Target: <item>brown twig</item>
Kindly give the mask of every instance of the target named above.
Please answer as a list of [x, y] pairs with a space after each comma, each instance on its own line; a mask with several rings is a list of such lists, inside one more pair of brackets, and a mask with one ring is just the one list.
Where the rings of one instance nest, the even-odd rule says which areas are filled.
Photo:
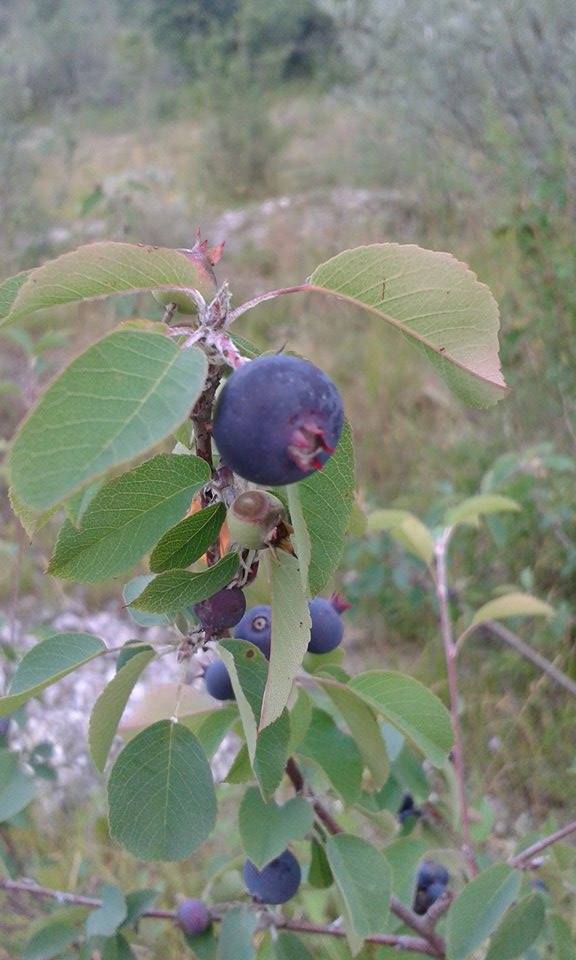
[[441, 633], [444, 649], [450, 698], [450, 718], [454, 737], [453, 762], [458, 794], [459, 811], [462, 840], [462, 853], [468, 865], [471, 875], [475, 876], [478, 871], [471, 837], [470, 816], [467, 797], [462, 730], [459, 716], [457, 664], [457, 648], [453, 638], [452, 627], [448, 601], [447, 564], [447, 551], [452, 529], [446, 528], [436, 542], [434, 554], [435, 566], [435, 585], [438, 602]]
[[487, 621], [484, 625], [493, 633], [523, 656], [528, 659], [558, 684], [574, 695], [576, 695], [576, 683], [562, 671], [532, 648], [525, 641], [501, 624], [495, 621]]
[[513, 857], [508, 860], [509, 865], [521, 869], [525, 869], [530, 867], [533, 859], [544, 850], [553, 844], [576, 831], [576, 821], [575, 819], [553, 833], [543, 838]]
[[[102, 903], [100, 899], [51, 889], [37, 885], [29, 880], [16, 880], [0, 879], [0, 889], [9, 892], [25, 893], [34, 897], [54, 899], [63, 904], [80, 906], [92, 909], [100, 907]], [[278, 917], [269, 914], [262, 916], [261, 929], [272, 927], [290, 930], [306, 934], [339, 937], [345, 937], [345, 931], [340, 928], [329, 925], [316, 924], [308, 921]], [[432, 944], [428, 937], [415, 937], [408, 935], [380, 934], [367, 937], [368, 942], [383, 945], [393, 946], [400, 950], [415, 952], [434, 957], [442, 956]], [[142, 914], [142, 918], [162, 919], [176, 923], [177, 916], [174, 911], [150, 908]], [[211, 919], [219, 923], [227, 905], [220, 905], [211, 912]], [[261, 905], [255, 905], [256, 909], [261, 910]]]

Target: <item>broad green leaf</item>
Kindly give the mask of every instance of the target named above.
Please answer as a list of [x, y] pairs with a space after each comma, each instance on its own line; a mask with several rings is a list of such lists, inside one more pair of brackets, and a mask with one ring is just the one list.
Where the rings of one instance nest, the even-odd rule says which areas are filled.
[[148, 613], [132, 608], [131, 604], [155, 578], [152, 574], [137, 576], [126, 583], [122, 591], [123, 600], [127, 608], [127, 612], [132, 620], [139, 625], [146, 627], [171, 625], [172, 619], [165, 614], [158, 614]]
[[187, 510], [194, 495], [210, 478], [210, 467], [199, 457], [165, 454], [156, 456], [104, 485], [87, 508], [79, 530], [68, 520], [61, 529], [54, 552], [47, 571], [61, 578], [84, 582], [95, 582], [111, 577], [136, 563]]
[[386, 858], [392, 870], [392, 890], [401, 902], [408, 906], [412, 905], [416, 884], [418, 865], [425, 856], [429, 847], [429, 843], [410, 837], [401, 837], [386, 846]]
[[380, 789], [388, 778], [389, 766], [386, 748], [378, 723], [373, 711], [350, 687], [329, 678], [317, 675], [316, 680], [337, 708], [345, 721], [363, 757], [365, 763], [372, 775], [374, 789]]
[[333, 876], [326, 854], [324, 846], [313, 838], [311, 842], [311, 859], [308, 874], [308, 880], [309, 884], [318, 889], [325, 889], [331, 886], [333, 882]]
[[109, 884], [103, 884], [99, 889], [98, 893], [102, 902], [101, 906], [91, 911], [86, 920], [86, 937], [103, 936], [108, 937], [113, 935], [121, 924], [125, 921], [127, 914], [127, 908], [126, 901], [122, 892], [117, 886]]
[[449, 713], [439, 699], [420, 683], [412, 678], [399, 673], [374, 670], [357, 675], [350, 682], [348, 686], [415, 743], [435, 766], [442, 767], [453, 744], [453, 736]]
[[91, 502], [102, 487], [104, 481], [100, 479], [74, 494], [64, 505], [69, 520], [75, 527], [79, 527], [85, 512]]
[[313, 760], [320, 766], [337, 792], [350, 804], [360, 797], [363, 766], [361, 754], [354, 740], [337, 727], [330, 715], [314, 707], [311, 722], [306, 735], [298, 750], [300, 754]]
[[33, 779], [21, 769], [16, 756], [7, 750], [0, 749], [0, 823], [10, 820], [28, 806], [35, 796], [35, 787]]
[[[196, 289], [208, 296], [213, 292], [213, 281], [206, 269], [202, 269], [201, 261], [178, 250], [110, 241], [92, 243], [65, 254], [29, 272], [19, 287], [6, 321], [10, 322], [37, 310], [52, 306], [112, 295], [148, 290]], [[12, 293], [9, 287], [4, 296], [8, 302]], [[17, 276], [11, 282], [16, 286]], [[11, 281], [5, 281], [4, 288]]]
[[249, 859], [260, 869], [276, 857], [294, 840], [302, 839], [312, 828], [314, 821], [314, 814], [311, 804], [302, 797], [293, 797], [280, 807], [275, 801], [265, 802], [256, 788], [250, 788], [245, 793], [240, 806], [239, 815], [239, 828], [244, 849]]
[[522, 955], [534, 942], [540, 934], [546, 922], [546, 914], [544, 898], [538, 893], [532, 893], [521, 900], [511, 908], [491, 939], [490, 947], [486, 956], [486, 960], [514, 960]]
[[391, 873], [390, 868], [383, 854], [366, 841], [358, 837], [342, 833], [329, 838], [326, 844], [326, 852], [335, 881], [344, 902], [347, 920], [347, 924], [358, 938], [363, 939], [367, 936], [387, 932], [391, 881]]
[[238, 719], [238, 708], [234, 703], [214, 710], [208, 713], [202, 713], [195, 715], [180, 716], [179, 721], [194, 733], [207, 757], [210, 758], [218, 748], [232, 725]]
[[286, 709], [266, 728], [257, 733], [257, 722], [260, 715], [268, 671], [268, 665], [262, 653], [253, 645], [245, 641], [228, 639], [220, 642], [219, 651], [229, 670], [239, 709], [252, 767], [264, 797], [269, 797], [281, 781], [288, 754], [288, 749], [290, 738], [290, 727], [288, 714]]
[[165, 533], [156, 545], [150, 556], [150, 569], [157, 574], [168, 570], [185, 568], [200, 558], [217, 538], [226, 515], [225, 506], [219, 502], [187, 517]]
[[574, 937], [570, 927], [564, 917], [557, 913], [552, 913], [549, 918], [549, 925], [553, 940], [554, 948], [554, 960], [573, 960], [574, 954]]
[[78, 929], [68, 922], [51, 919], [47, 924], [35, 932], [28, 940], [23, 949], [22, 960], [53, 960], [62, 956], [63, 952], [79, 938]]
[[54, 506], [43, 511], [39, 511], [25, 505], [16, 494], [13, 489], [9, 489], [9, 499], [11, 508], [14, 514], [18, 519], [30, 539], [41, 529], [45, 526], [58, 510], [58, 506]]
[[304, 737], [309, 727], [312, 716], [312, 702], [305, 690], [299, 689], [294, 703], [290, 710], [290, 734], [289, 753], [296, 751], [300, 743]]
[[118, 933], [111, 937], [107, 938], [101, 950], [101, 960], [136, 960], [136, 955], [132, 950], [130, 944], [122, 934]]
[[141, 732], [123, 748], [112, 769], [108, 786], [109, 819], [111, 836], [122, 844], [135, 856], [144, 860], [179, 860], [185, 858], [205, 841], [214, 827], [216, 815], [216, 799], [210, 767], [194, 735], [180, 723], [161, 720]]
[[127, 914], [124, 923], [125, 926], [136, 926], [139, 920], [145, 912], [151, 908], [159, 895], [159, 891], [152, 889], [143, 889], [130, 892], [125, 897], [127, 909]]
[[518, 512], [523, 508], [513, 499], [499, 495], [479, 495], [467, 499], [455, 507], [447, 511], [445, 517], [445, 524], [451, 527], [464, 523], [477, 526], [480, 516], [503, 512]]
[[12, 679], [8, 694], [0, 699], [0, 716], [11, 713], [31, 698], [37, 696], [44, 689], [90, 661], [106, 652], [106, 647], [102, 640], [88, 634], [78, 633], [62, 633], [50, 637], [38, 644], [26, 653]]
[[239, 561], [236, 553], [229, 553], [217, 563], [200, 572], [195, 573], [184, 570], [171, 570], [160, 574], [150, 581], [141, 594], [129, 605], [133, 608], [150, 613], [175, 614], [192, 605], [212, 595], [229, 584], [238, 570]]
[[210, 926], [201, 935], [183, 935], [185, 943], [191, 948], [192, 952], [193, 960], [217, 960], [218, 941], [215, 932], [214, 927]]
[[554, 615], [554, 609], [546, 603], [528, 594], [512, 593], [497, 598], [489, 602], [476, 611], [470, 625], [476, 625], [491, 620], [498, 620], [510, 617], [520, 617], [541, 616], [550, 617]]
[[15, 299], [24, 283], [26, 282], [32, 271], [24, 271], [7, 279], [0, 283], [0, 320], [8, 316], [12, 309]]
[[188, 415], [204, 384], [207, 367], [205, 355], [195, 348], [181, 349], [165, 335], [137, 330], [121, 330], [111, 334], [92, 346], [80, 356], [52, 383], [21, 426], [13, 445], [10, 458], [11, 484], [15, 495], [26, 506], [40, 511], [60, 502], [113, 467], [131, 460], [152, 448], [179, 426]]
[[226, 777], [224, 782], [237, 784], [246, 783], [253, 778], [253, 774], [247, 746], [243, 744], [238, 752]]
[[156, 657], [155, 650], [140, 652], [136, 652], [102, 691], [95, 703], [91, 715], [89, 727], [89, 745], [92, 758], [98, 770], [103, 771], [123, 712], [130, 695], [143, 670]]
[[288, 703], [294, 679], [301, 667], [310, 637], [311, 621], [306, 597], [303, 590], [300, 569], [297, 559], [284, 551], [270, 551], [266, 552], [264, 561], [271, 590], [272, 616], [272, 630], [270, 662], [266, 687], [263, 698], [259, 727], [264, 728], [278, 718]]
[[289, 485], [286, 490], [291, 519], [294, 527], [294, 538], [296, 550], [300, 563], [305, 592], [314, 595], [320, 593], [326, 586], [341, 560], [344, 547], [344, 541], [353, 507], [355, 479], [354, 468], [354, 457], [350, 427], [346, 424], [335, 452], [322, 469], [296, 484]]
[[329, 290], [341, 299], [366, 309], [395, 328], [409, 341], [419, 348], [457, 396], [465, 402], [481, 407], [490, 406], [504, 395], [507, 388], [501, 372], [498, 351], [499, 312], [497, 304], [490, 291], [467, 266], [447, 253], [426, 250], [414, 245], [387, 243], [366, 246], [344, 251], [318, 267], [309, 280], [313, 287]]
[[407, 511], [401, 510], [381, 510], [372, 511], [367, 518], [367, 532], [388, 532], [408, 551], [428, 565], [432, 562], [434, 551], [434, 544], [430, 531], [417, 517]]
[[290, 931], [279, 931], [275, 941], [274, 946], [276, 960], [312, 960], [312, 955], [304, 945], [301, 939]]
[[246, 906], [239, 906], [231, 909], [226, 912], [221, 926], [218, 949], [218, 960], [254, 960], [255, 954], [253, 939], [258, 923], [258, 917]]
[[521, 874], [502, 863], [496, 863], [475, 877], [464, 889], [451, 906], [447, 916], [447, 952], [448, 960], [466, 960], [493, 932], [508, 909], [517, 898], [521, 883]]

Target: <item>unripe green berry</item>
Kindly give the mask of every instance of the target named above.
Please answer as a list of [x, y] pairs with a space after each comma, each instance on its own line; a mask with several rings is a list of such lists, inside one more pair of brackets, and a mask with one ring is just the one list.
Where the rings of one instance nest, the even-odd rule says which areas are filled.
[[227, 522], [231, 538], [239, 547], [256, 550], [263, 548], [269, 544], [270, 537], [285, 515], [283, 504], [278, 498], [266, 491], [260, 490], [253, 490], [240, 494], [235, 500], [229, 509], [227, 515]]
[[152, 295], [158, 304], [163, 307], [167, 307], [171, 303], [175, 304], [179, 313], [186, 315], [195, 315], [198, 311], [198, 305], [195, 299], [183, 289], [174, 289], [166, 291], [153, 291]]

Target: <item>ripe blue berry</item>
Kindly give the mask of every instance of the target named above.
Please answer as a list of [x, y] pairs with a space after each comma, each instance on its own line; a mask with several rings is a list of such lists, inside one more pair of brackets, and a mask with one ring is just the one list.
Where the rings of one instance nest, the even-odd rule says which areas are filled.
[[298, 890], [301, 879], [301, 872], [299, 864], [295, 856], [289, 850], [285, 850], [280, 856], [273, 860], [259, 871], [250, 860], [246, 860], [243, 869], [243, 877], [247, 890], [254, 898], [263, 903], [272, 904], [281, 904], [292, 898]]
[[438, 882], [447, 887], [450, 877], [448, 870], [442, 865], [434, 861], [429, 860], [425, 860], [420, 865], [417, 878], [417, 889], [428, 889], [433, 883]]
[[207, 667], [204, 673], [204, 679], [207, 690], [211, 696], [218, 700], [236, 700], [229, 673], [226, 666], [222, 660], [213, 660]]
[[249, 641], [258, 647], [268, 660], [270, 656], [271, 640], [271, 607], [268, 605], [258, 605], [248, 609], [234, 630], [234, 637], [238, 639], [243, 639]]
[[343, 635], [343, 624], [340, 616], [329, 599], [317, 597], [310, 601], [309, 608], [312, 622], [310, 640], [308, 646], [308, 651], [317, 654], [328, 653], [341, 643]]
[[184, 899], [179, 903], [176, 913], [177, 921], [181, 929], [185, 934], [193, 936], [202, 934], [211, 924], [210, 914], [205, 904], [200, 899]]
[[239, 587], [223, 588], [212, 596], [194, 605], [193, 610], [201, 625], [209, 636], [217, 636], [232, 627], [240, 621], [246, 609], [246, 600], [243, 592]]
[[419, 817], [421, 813], [420, 809], [415, 805], [414, 800], [411, 794], [404, 794], [400, 805], [397, 812], [397, 816], [400, 823], [403, 823], [411, 817]]
[[328, 376], [308, 361], [287, 355], [263, 356], [238, 368], [227, 381], [217, 402], [213, 426], [213, 434], [223, 461], [239, 476], [262, 485], [278, 486], [297, 482], [322, 467], [336, 447], [343, 427], [343, 406], [338, 390]]

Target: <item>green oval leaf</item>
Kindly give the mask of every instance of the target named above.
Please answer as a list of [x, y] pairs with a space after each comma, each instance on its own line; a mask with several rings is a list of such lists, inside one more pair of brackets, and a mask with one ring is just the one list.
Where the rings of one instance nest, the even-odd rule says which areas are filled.
[[24, 505], [40, 511], [63, 500], [110, 469], [146, 452], [175, 430], [185, 419], [203, 387], [207, 368], [206, 356], [196, 348], [180, 349], [168, 336], [136, 330], [122, 330], [111, 334], [92, 346], [74, 361], [50, 386], [21, 426], [13, 445], [10, 458], [11, 485], [15, 494]]
[[407, 550], [428, 565], [432, 562], [434, 551], [434, 543], [429, 530], [419, 519], [408, 511], [400, 510], [387, 510], [382, 509], [372, 512], [367, 519], [367, 532], [376, 532], [387, 531]]
[[337, 792], [349, 803], [353, 803], [360, 797], [363, 766], [361, 754], [354, 740], [340, 729], [329, 714], [314, 707], [306, 735], [298, 748], [298, 753], [315, 761], [322, 769]]
[[294, 679], [300, 669], [309, 643], [311, 622], [306, 595], [303, 590], [300, 567], [296, 558], [283, 551], [267, 551], [264, 562], [271, 589], [272, 619], [272, 629], [270, 662], [259, 725], [261, 730], [279, 717], [287, 705], [292, 689]]
[[349, 686], [368, 703], [415, 743], [435, 766], [442, 767], [454, 742], [449, 713], [439, 699], [418, 681], [399, 673], [373, 670], [358, 675], [349, 682]]
[[210, 469], [205, 461], [197, 457], [167, 454], [156, 456], [104, 485], [88, 506], [79, 530], [68, 520], [61, 529], [48, 572], [61, 578], [85, 582], [94, 582], [108, 578], [135, 564], [188, 509], [193, 496], [210, 478]]
[[35, 269], [5, 281], [0, 290], [0, 305], [4, 301], [4, 310], [10, 304], [11, 308], [5, 323], [11, 322], [34, 311], [48, 307], [117, 294], [124, 294], [143, 290], [196, 289], [209, 296], [214, 288], [213, 278], [200, 259], [190, 257], [180, 250], [110, 241], [104, 241], [86, 245], [50, 261]]
[[323, 468], [304, 480], [288, 486], [286, 490], [291, 519], [294, 529], [294, 539], [306, 593], [313, 595], [320, 593], [326, 586], [341, 560], [347, 531], [354, 502], [355, 477], [354, 470], [354, 456], [350, 426], [346, 424], [335, 452]]
[[186, 568], [201, 557], [218, 536], [226, 515], [226, 511], [223, 503], [216, 503], [186, 518], [168, 530], [156, 545], [150, 557], [150, 569], [157, 574], [169, 570]]
[[512, 593], [497, 598], [481, 607], [474, 615], [470, 625], [476, 625], [491, 620], [498, 620], [510, 617], [539, 616], [550, 617], [554, 615], [554, 609], [548, 604], [528, 594]]
[[445, 518], [446, 526], [455, 526], [462, 523], [470, 524], [474, 526], [478, 524], [480, 516], [503, 512], [519, 512], [522, 508], [518, 503], [510, 498], [499, 495], [479, 495], [467, 499], [455, 507], [447, 511]]
[[544, 898], [538, 893], [533, 893], [525, 897], [510, 909], [494, 934], [485, 960], [514, 960], [523, 954], [539, 936], [546, 922], [546, 914]]
[[65, 949], [73, 944], [78, 938], [78, 929], [66, 921], [52, 920], [33, 934], [29, 939], [23, 949], [22, 960], [53, 960], [62, 956]]
[[145, 668], [156, 656], [155, 651], [151, 650], [140, 652], [135, 647], [135, 652], [104, 689], [96, 701], [91, 714], [89, 729], [89, 744], [92, 758], [98, 770], [103, 770], [123, 712], [134, 686]]
[[372, 709], [354, 692], [345, 684], [317, 674], [315, 679], [332, 701], [344, 719], [363, 757], [365, 763], [372, 775], [374, 789], [382, 788], [389, 775], [389, 766], [386, 748], [377, 720]]
[[249, 788], [244, 795], [239, 809], [239, 829], [245, 851], [250, 860], [260, 869], [280, 854], [291, 841], [302, 839], [312, 828], [314, 821], [314, 814], [311, 804], [302, 797], [293, 797], [281, 806], [274, 802], [265, 802], [256, 788]]
[[79, 633], [65, 633], [52, 636], [33, 647], [24, 657], [13, 676], [8, 695], [0, 698], [0, 716], [11, 713], [28, 700], [38, 695], [41, 691], [88, 662], [106, 652], [107, 649], [103, 641], [91, 635]]
[[498, 863], [479, 874], [464, 889], [451, 906], [447, 916], [447, 950], [448, 960], [466, 960], [492, 933], [505, 913], [517, 897], [521, 883], [521, 874], [504, 864]]
[[117, 886], [110, 884], [102, 884], [97, 893], [102, 901], [100, 906], [91, 911], [86, 920], [86, 934], [88, 938], [98, 936], [108, 937], [113, 935], [121, 924], [125, 921], [128, 912], [125, 898], [122, 892]]
[[109, 821], [111, 836], [122, 844], [135, 856], [145, 860], [182, 860], [205, 841], [214, 827], [216, 815], [216, 797], [209, 764], [194, 735], [182, 724], [168, 720], [161, 720], [140, 733], [123, 748], [112, 769], [108, 786]]
[[255, 913], [246, 906], [239, 906], [231, 908], [225, 913], [221, 927], [218, 948], [218, 960], [254, 960], [256, 955], [253, 941], [253, 937], [258, 925], [258, 919]]
[[33, 779], [20, 768], [16, 756], [7, 750], [1, 749], [0, 754], [0, 823], [7, 821], [25, 809], [35, 796], [35, 788]]
[[176, 614], [188, 606], [198, 602], [212, 595], [229, 584], [238, 570], [238, 557], [236, 553], [230, 553], [212, 566], [198, 573], [194, 573], [184, 570], [171, 570], [160, 574], [150, 581], [141, 594], [129, 605], [134, 608], [150, 613]]
[[366, 841], [358, 837], [342, 833], [329, 838], [326, 844], [326, 853], [337, 886], [344, 901], [347, 926], [357, 938], [363, 939], [370, 935], [388, 932], [389, 905], [391, 884], [391, 873], [390, 868], [383, 854]]
[[335, 293], [338, 297], [366, 309], [394, 327], [423, 352], [439, 374], [460, 399], [479, 407], [490, 406], [504, 395], [507, 388], [501, 372], [498, 354], [499, 313], [497, 305], [488, 287], [478, 281], [474, 273], [465, 265], [447, 253], [426, 250], [414, 245], [387, 243], [360, 247], [342, 252], [316, 269], [309, 280], [312, 285]]

